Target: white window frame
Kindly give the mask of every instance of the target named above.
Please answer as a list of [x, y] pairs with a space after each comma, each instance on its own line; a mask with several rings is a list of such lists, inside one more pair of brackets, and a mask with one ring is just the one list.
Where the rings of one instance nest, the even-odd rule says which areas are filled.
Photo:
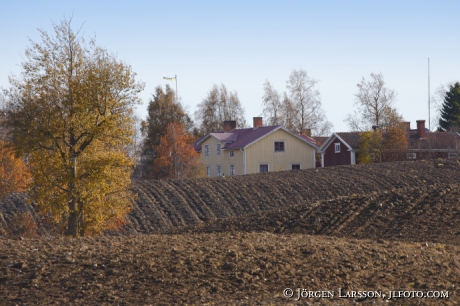
[[[286, 148], [285, 147], [285, 141], [274, 141], [274, 152], [285, 152]], [[283, 143], [283, 150], [276, 150], [276, 143]]]
[[210, 177], [211, 175], [211, 167], [210, 166], [206, 166], [206, 171], [207, 177]]
[[454, 159], [458, 157], [458, 154], [455, 152], [448, 152], [448, 159]]
[[340, 153], [340, 143], [336, 143], [334, 144], [335, 148], [335, 153]]
[[[297, 164], [291, 164], [291, 170], [298, 170], [302, 169], [301, 166], [301, 164], [299, 163], [295, 163]], [[300, 169], [293, 169], [293, 166], [297, 166], [298, 164], [299, 168]]]
[[[259, 164], [259, 169], [259, 173], [268, 173], [269, 171], [269, 164]], [[260, 172], [261, 169], [260, 168], [262, 166], [267, 166], [267, 172]]]
[[217, 165], [216, 169], [216, 173], [218, 177], [222, 176], [222, 167], [221, 165]]
[[408, 158], [406, 159], [416, 159], [416, 153], [407, 153], [406, 157]]
[[216, 154], [219, 155], [221, 154], [221, 144], [217, 144], [216, 147]]
[[205, 145], [204, 148], [204, 154], [205, 156], [209, 156], [210, 154], [210, 145]]
[[229, 156], [230, 158], [234, 158], [234, 151], [232, 150], [230, 151], [229, 152]]
[[236, 169], [234, 164], [230, 164], [230, 170], [229, 172], [231, 176], [234, 175], [236, 175], [236, 171], [235, 171]]

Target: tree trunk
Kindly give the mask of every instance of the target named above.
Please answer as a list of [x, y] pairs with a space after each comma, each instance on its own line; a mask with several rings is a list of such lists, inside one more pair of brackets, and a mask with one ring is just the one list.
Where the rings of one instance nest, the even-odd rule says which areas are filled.
[[75, 192], [75, 183], [73, 182], [68, 183], [69, 189], [69, 202], [68, 200], [69, 211], [68, 222], [66, 236], [75, 237], [77, 237], [78, 214], [77, 207], [76, 198], [74, 194]]
[[70, 162], [71, 166], [72, 178], [68, 185], [68, 200], [69, 212], [67, 230], [66, 236], [77, 237], [78, 233], [78, 222], [79, 216], [77, 206], [76, 188], [75, 183], [77, 175], [76, 157], [71, 157]]

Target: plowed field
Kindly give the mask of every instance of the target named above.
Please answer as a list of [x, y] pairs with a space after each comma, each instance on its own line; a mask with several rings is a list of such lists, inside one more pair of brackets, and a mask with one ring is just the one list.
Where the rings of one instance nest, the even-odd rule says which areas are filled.
[[[71, 239], [12, 240], [0, 239], [0, 305], [345, 305], [349, 304], [400, 305], [456, 305], [460, 304], [460, 175], [459, 161], [436, 160], [412, 163], [396, 163], [317, 169], [225, 178], [178, 181], [141, 181], [133, 188], [140, 194], [130, 218], [131, 222], [120, 236]], [[8, 210], [34, 209], [23, 205], [24, 195], [16, 194], [3, 199], [4, 222], [8, 222]], [[287, 288], [292, 289], [292, 297], [286, 297]]]

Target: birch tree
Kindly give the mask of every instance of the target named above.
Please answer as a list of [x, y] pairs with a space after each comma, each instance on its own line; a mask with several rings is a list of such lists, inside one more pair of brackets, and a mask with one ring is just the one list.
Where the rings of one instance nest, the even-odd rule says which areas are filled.
[[244, 109], [242, 106], [236, 91], [228, 91], [225, 85], [223, 84], [219, 87], [214, 84], [207, 96], [202, 102], [198, 104], [198, 108], [195, 114], [195, 120], [197, 123], [201, 135], [205, 135], [213, 131], [222, 130], [223, 122], [227, 120], [236, 120], [238, 129], [246, 126], [246, 122], [244, 114]]
[[403, 120], [402, 116], [398, 114], [397, 110], [393, 107], [397, 96], [396, 91], [387, 88], [382, 74], [371, 73], [369, 81], [363, 78], [357, 86], [359, 91], [355, 94], [355, 103], [354, 105], [356, 108], [353, 114], [349, 114], [345, 120], [351, 129], [357, 131], [361, 131], [370, 130], [374, 126], [379, 126], [384, 129], [388, 126], [394, 126]]
[[269, 81], [264, 82], [263, 110], [264, 116], [266, 116], [270, 125], [283, 125], [287, 128], [297, 133], [304, 133], [309, 129], [315, 136], [329, 135], [332, 124], [327, 120], [322, 107], [320, 93], [315, 87], [318, 81], [308, 76], [307, 71], [300, 69], [298, 70], [294, 69], [290, 75], [286, 85], [287, 92], [284, 92], [282, 102], [279, 94], [272, 86]]
[[135, 75], [130, 66], [118, 60], [103, 48], [96, 46], [94, 38], [88, 42], [71, 28], [71, 20], [65, 20], [53, 25], [54, 36], [40, 29], [41, 42], [31, 41], [31, 46], [26, 49], [26, 59], [21, 65], [21, 77], [11, 77], [8, 95], [7, 125], [19, 156], [27, 154], [31, 165], [32, 183], [29, 189], [31, 198], [46, 212], [50, 213], [59, 224], [66, 235], [73, 237], [98, 234], [120, 222], [131, 207], [134, 196], [129, 189], [133, 161], [126, 149], [132, 141], [133, 126], [132, 113], [133, 106], [141, 102], [138, 96], [144, 85], [135, 80]]

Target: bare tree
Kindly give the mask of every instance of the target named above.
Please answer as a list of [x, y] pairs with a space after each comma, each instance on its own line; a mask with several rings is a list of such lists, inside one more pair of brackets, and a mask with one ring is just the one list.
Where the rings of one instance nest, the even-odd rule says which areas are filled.
[[262, 107], [263, 105], [263, 113], [269, 125], [284, 125], [284, 118], [283, 105], [281, 101], [279, 93], [274, 89], [268, 80], [264, 84], [264, 93]]
[[237, 120], [237, 127], [241, 128], [246, 126], [246, 123], [244, 115], [244, 109], [241, 104], [238, 96], [237, 91], [229, 92], [223, 83], [219, 88], [215, 83], [208, 93], [208, 96], [198, 105], [198, 109], [195, 113], [195, 119], [199, 127], [199, 131], [202, 136], [213, 131], [221, 130], [223, 121], [228, 120]]
[[371, 73], [371, 81], [366, 81], [363, 77], [359, 84], [357, 84], [358, 92], [355, 96], [355, 105], [357, 108], [353, 114], [349, 114], [345, 121], [347, 121], [352, 130], [369, 130], [374, 125], [385, 127], [386, 126], [391, 126], [395, 123], [402, 121], [402, 117], [397, 112], [393, 106], [397, 95], [395, 91], [387, 88], [382, 74]]
[[293, 131], [299, 133], [303, 133], [309, 128], [314, 135], [329, 135], [332, 124], [326, 120], [321, 104], [320, 93], [315, 87], [318, 81], [309, 77], [306, 71], [301, 69], [296, 71], [294, 68], [287, 82], [287, 93], [284, 91], [282, 103], [280, 100], [280, 96], [267, 80], [264, 84], [263, 109], [264, 114], [268, 119], [270, 124], [280, 124]]
[[7, 100], [5, 94], [2, 92], [0, 92], [0, 110], [3, 111], [6, 109]]

